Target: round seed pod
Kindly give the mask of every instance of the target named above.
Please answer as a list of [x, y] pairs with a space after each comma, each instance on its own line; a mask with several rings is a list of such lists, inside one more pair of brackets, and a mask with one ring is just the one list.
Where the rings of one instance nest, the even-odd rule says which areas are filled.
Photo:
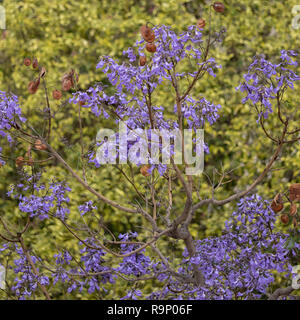
[[67, 91], [71, 89], [72, 85], [72, 81], [69, 79], [64, 79], [62, 82], [62, 89], [63, 91]]
[[157, 52], [156, 51], [156, 47], [154, 43], [147, 43], [146, 46], [146, 50], [151, 53]]
[[26, 66], [30, 66], [31, 64], [31, 59], [29, 58], [25, 58], [24, 61], [24, 65]]
[[29, 161], [28, 159], [27, 163], [29, 166], [33, 166], [34, 162], [33, 158], [29, 158]]
[[34, 69], [38, 68], [38, 61], [35, 57], [33, 60], [32, 66]]
[[300, 199], [300, 183], [294, 183], [296, 184], [292, 184], [289, 189], [289, 199], [292, 201], [299, 201]]
[[35, 149], [40, 150], [46, 150], [47, 148], [47, 147], [42, 141], [38, 139], [37, 141], [36, 139], [35, 145]]
[[293, 219], [293, 224], [295, 228], [298, 226], [298, 222], [295, 216]]
[[146, 177], [152, 174], [149, 172], [150, 167], [149, 165], [145, 165], [141, 167], [140, 171], [142, 175]]
[[62, 92], [59, 90], [54, 90], [52, 93], [54, 99], [59, 100], [60, 100], [62, 96]]
[[145, 65], [147, 61], [146, 56], [140, 56], [139, 62], [140, 66], [144, 66]]
[[36, 79], [38, 80], [34, 80], [30, 82], [29, 81], [28, 88], [28, 89], [31, 94], [35, 94], [38, 89], [40, 82], [40, 78]]
[[24, 166], [25, 162], [24, 157], [20, 156], [18, 157], [17, 157], [15, 161], [16, 165], [16, 166], [20, 168]]
[[221, 2], [217, 2], [219, 1], [215, 2], [214, 1], [213, 8], [216, 12], [223, 13], [225, 9], [225, 7], [223, 3]]
[[200, 18], [197, 22], [197, 26], [199, 29], [203, 29], [205, 27], [206, 23], [206, 21], [205, 20], [201, 18], [201, 20]]
[[46, 73], [46, 71], [45, 67], [42, 67], [40, 71], [40, 74], [38, 75], [42, 78], [45, 77]]
[[292, 202], [290, 209], [290, 214], [291, 216], [295, 216], [297, 212], [297, 205], [293, 203]]
[[143, 38], [146, 42], [150, 43], [154, 42], [155, 38], [155, 34], [154, 34], [153, 30], [145, 25], [143, 25], [140, 29], [141, 34]]
[[278, 193], [274, 198], [271, 204], [271, 208], [275, 213], [280, 212], [283, 208], [282, 197], [280, 193]]
[[284, 224], [288, 224], [289, 220], [289, 216], [286, 214], [282, 214], [280, 218], [282, 223]]

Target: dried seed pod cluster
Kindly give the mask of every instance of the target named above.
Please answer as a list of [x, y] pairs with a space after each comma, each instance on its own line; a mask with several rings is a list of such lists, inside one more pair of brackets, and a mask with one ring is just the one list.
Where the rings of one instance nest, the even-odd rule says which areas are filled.
[[[46, 73], [46, 69], [43, 67], [42, 67], [40, 72], [38, 78], [35, 79], [29, 82], [28, 86], [28, 90], [30, 94], [35, 94], [37, 91], [39, 87], [40, 83], [40, 78], [44, 76]], [[37, 58], [34, 58], [32, 62], [32, 66], [34, 69], [38, 69], [39, 67], [38, 61]], [[26, 66], [30, 66], [31, 64], [31, 59], [27, 57], [24, 60], [24, 65]]]
[[[40, 67], [37, 58], [34, 58], [32, 61], [30, 57], [26, 57], [23, 62], [25, 66], [29, 66], [32, 64], [33, 68], [38, 70], [39, 74], [37, 78], [29, 82], [28, 87], [28, 89], [29, 93], [34, 94], [36, 93], [39, 87], [41, 79], [45, 77], [46, 75], [46, 71], [45, 67]], [[79, 77], [79, 76], [72, 68], [69, 72], [64, 74], [61, 81], [62, 91], [68, 91], [72, 88], [75, 88], [75, 84], [78, 83]], [[62, 99], [62, 94], [61, 90], [56, 89], [52, 91], [52, 95], [53, 99], [58, 100]], [[151, 34], [147, 36], [151, 37]]]
[[[288, 195], [286, 192], [285, 196], [287, 200], [286, 202], [290, 204], [289, 211], [286, 212], [281, 214], [280, 219], [283, 224], [288, 224], [291, 220], [295, 228], [298, 226], [298, 220], [299, 220], [297, 204], [293, 203], [300, 200], [300, 183], [295, 183], [297, 184], [292, 184], [289, 188]], [[284, 206], [283, 205], [283, 195], [279, 192], [274, 198], [271, 204], [271, 209], [275, 212], [277, 213], [283, 210]]]
[[75, 88], [75, 80], [77, 84], [79, 79], [79, 75], [72, 69], [71, 68], [70, 72], [66, 73], [62, 78], [62, 90], [64, 91], [68, 91], [72, 88]]
[[[155, 38], [155, 34], [153, 30], [149, 27], [147, 25], [143, 25], [140, 29], [140, 32], [144, 40], [147, 42], [145, 47], [148, 52], [152, 53], [156, 52], [157, 49], [155, 43], [154, 45]], [[144, 66], [146, 64], [147, 60], [145, 56], [140, 56], [139, 62], [140, 66]]]

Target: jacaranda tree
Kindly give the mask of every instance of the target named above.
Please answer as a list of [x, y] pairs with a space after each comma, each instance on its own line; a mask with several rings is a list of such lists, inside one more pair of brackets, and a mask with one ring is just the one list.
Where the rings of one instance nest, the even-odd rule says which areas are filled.
[[[215, 77], [220, 66], [211, 54], [211, 48], [223, 40], [227, 30], [211, 31], [211, 24], [202, 19], [178, 35], [166, 25], [153, 25], [149, 22], [140, 28], [142, 39], [123, 52], [124, 60], [120, 62], [109, 56], [102, 56], [96, 68], [106, 73], [108, 83], [97, 83], [86, 90], [78, 90], [79, 74], [73, 69], [61, 78], [61, 90], [56, 89], [50, 94], [47, 84], [47, 71], [36, 59], [24, 58], [24, 68], [32, 66], [37, 76], [28, 85], [29, 92], [34, 95], [37, 90], [44, 90], [45, 100], [43, 106], [44, 116], [38, 124], [23, 115], [19, 98], [11, 92], [0, 91], [0, 166], [4, 168], [12, 162], [18, 169], [18, 180], [7, 192], [7, 201], [15, 202], [17, 215], [15, 221], [8, 221], [1, 216], [1, 249], [0, 264], [5, 267], [1, 283], [2, 289], [9, 298], [32, 299], [38, 298], [55, 299], [57, 286], [64, 284], [70, 297], [76, 292], [98, 293], [99, 298], [105, 298], [109, 288], [120, 280], [127, 284], [127, 293], [121, 299], [258, 299], [297, 298], [297, 287], [292, 286], [292, 268], [299, 260], [299, 219], [296, 202], [300, 200], [300, 184], [294, 183], [276, 195], [271, 203], [255, 193], [256, 185], [263, 183], [286, 146], [299, 142], [299, 121], [294, 117], [297, 103], [285, 100], [285, 91], [294, 90], [300, 77], [293, 71], [297, 63], [297, 52], [292, 50], [278, 52], [277, 61], [268, 61], [264, 55], [255, 56], [237, 89], [244, 93], [243, 103], [250, 102], [266, 141], [274, 146], [274, 151], [262, 172], [243, 190], [233, 190], [231, 196], [221, 199], [215, 198], [215, 191], [225, 184], [229, 172], [219, 172], [217, 181], [211, 181], [211, 198], [201, 198], [197, 181], [198, 176], [192, 173], [191, 163], [185, 159], [179, 164], [175, 138], [167, 150], [163, 144], [164, 136], [158, 137], [155, 132], [178, 132], [180, 150], [185, 154], [187, 147], [186, 132], [193, 132], [197, 158], [198, 130], [214, 124], [222, 114], [222, 107], [194, 90], [197, 82], [204, 80], [204, 76]], [[56, 133], [53, 129], [57, 111], [70, 103], [78, 108], [78, 129], [80, 133], [80, 170], [76, 170], [62, 156], [64, 150], [55, 150], [50, 141]], [[195, 213], [209, 205], [224, 206], [230, 202], [236, 202], [236, 209], [226, 223], [222, 235], [208, 238], [194, 238], [190, 231], [190, 225], [195, 222]], [[32, 228], [39, 228], [41, 237], [48, 235], [46, 222], [58, 221], [69, 235], [78, 241], [78, 246], [71, 252], [58, 243], [55, 256], [43, 256], [31, 249], [26, 240], [26, 234]], [[117, 202], [98, 191], [98, 187], [89, 183], [88, 172], [105, 166], [110, 165], [119, 170], [124, 180], [119, 183], [129, 183], [136, 194], [134, 201]], [[135, 132], [129, 143], [124, 144], [120, 133], [111, 133], [91, 141], [88, 147], [84, 144], [82, 114], [83, 109], [91, 111], [91, 117], [115, 120], [115, 132], [121, 123], [125, 124], [126, 135]], [[98, 205], [104, 204], [126, 214], [139, 216], [139, 225], [123, 234], [114, 234], [108, 227], [110, 221], [103, 221]], [[72, 192], [68, 180], [75, 179], [91, 196], [79, 206], [75, 219], [70, 219]], [[64, 167], [67, 176], [63, 180], [56, 177], [47, 182], [42, 173], [53, 161]], [[289, 234], [276, 229], [277, 214], [285, 209], [287, 213], [281, 213], [280, 222], [290, 225]], [[272, 290], [277, 275], [286, 277], [290, 285]], [[172, 191], [180, 185], [184, 207], [179, 209]], [[211, 7], [209, 17], [224, 11], [224, 5], [216, 1]], [[164, 245], [174, 239], [183, 245], [176, 253]], [[165, 96], [173, 98], [173, 105], [157, 105], [157, 97]], [[12, 159], [10, 149], [25, 147], [27, 153]], [[146, 193], [139, 190], [135, 181], [137, 175], [144, 179]], [[168, 163], [157, 162], [157, 150], [169, 159]], [[209, 152], [209, 145], [202, 143], [202, 155]], [[152, 282], [152, 292], [143, 289], [146, 282]], [[276, 131], [269, 131], [268, 122], [276, 123]], [[53, 107], [54, 101], [60, 101], [66, 97], [62, 103]], [[146, 153], [147, 165], [140, 160]], [[153, 141], [157, 141], [156, 153], [152, 147]], [[124, 163], [124, 158], [130, 157], [131, 163]]]

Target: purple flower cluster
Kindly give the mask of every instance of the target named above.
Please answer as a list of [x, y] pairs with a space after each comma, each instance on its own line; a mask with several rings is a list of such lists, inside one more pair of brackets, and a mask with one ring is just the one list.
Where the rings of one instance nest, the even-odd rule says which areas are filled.
[[[183, 296], [189, 299], [258, 299], [264, 296], [269, 286], [274, 280], [274, 271], [288, 275], [291, 271], [291, 267], [289, 263], [289, 251], [286, 247], [286, 243], [289, 235], [278, 232], [274, 232], [274, 224], [276, 219], [276, 215], [271, 209], [268, 202], [261, 199], [261, 197], [255, 195], [251, 197], [243, 199], [239, 202], [237, 211], [233, 213], [232, 218], [225, 223], [226, 227], [223, 233], [220, 237], [214, 237], [201, 240], [195, 242], [196, 248], [196, 255], [190, 258], [186, 249], [183, 254], [185, 258], [182, 263], [182, 267], [178, 268], [180, 273], [188, 275], [193, 271], [192, 264], [197, 265], [205, 277], [206, 286], [202, 288], [192, 286], [187, 290], [185, 290]], [[292, 251], [292, 255], [295, 255], [300, 246], [297, 245]], [[176, 288], [180, 287], [180, 283], [176, 280], [173, 285]], [[165, 292], [166, 295], [172, 295], [172, 292]]]
[[[194, 98], [187, 96], [183, 102], [182, 107], [182, 112], [185, 119], [186, 117], [189, 128], [195, 130], [199, 128], [203, 128], [204, 126], [205, 120], [207, 120], [211, 126], [219, 117], [218, 113], [222, 105], [215, 105], [209, 102], [204, 98], [196, 100]], [[177, 104], [174, 107], [174, 112], [177, 112]]]
[[238, 86], [237, 89], [247, 94], [245, 98], [241, 101], [244, 103], [250, 99], [254, 105], [258, 104], [261, 106], [261, 110], [259, 114], [259, 119], [262, 115], [266, 119], [269, 114], [273, 112], [272, 100], [277, 99], [279, 93], [282, 93], [289, 87], [294, 90], [294, 82], [300, 79], [300, 77], [290, 68], [298, 65], [296, 61], [293, 58], [297, 56], [296, 52], [292, 50], [281, 50], [280, 62], [278, 64], [274, 64], [267, 60], [262, 55], [255, 57], [248, 69], [248, 73], [244, 75], [245, 81]]
[[[291, 275], [290, 255], [295, 256], [300, 248], [298, 244], [291, 250], [286, 245], [289, 236], [280, 232], [275, 232], [275, 225], [276, 216], [270, 207], [269, 202], [262, 200], [257, 194], [239, 201], [237, 209], [225, 224], [225, 228], [221, 236], [195, 241], [196, 254], [190, 258], [186, 249], [183, 253], [183, 259], [176, 271], [179, 276], [174, 276], [161, 261], [155, 261], [145, 254], [145, 249], [122, 258], [114, 268], [107, 265], [107, 252], [97, 245], [97, 240], [89, 238], [79, 243], [82, 247], [81, 252], [81, 267], [67, 250], [55, 254], [55, 269], [49, 277], [40, 273], [39, 280], [33, 273], [22, 250], [15, 246], [14, 250], [20, 257], [14, 261], [15, 267], [14, 272], [19, 275], [15, 280], [14, 289], [18, 296], [24, 298], [31, 295], [37, 289], [37, 280], [47, 286], [52, 278], [54, 285], [59, 282], [67, 284], [69, 293], [75, 290], [82, 291], [85, 287], [90, 294], [96, 291], [106, 292], [105, 284], [114, 283], [118, 277], [128, 277], [131, 281], [147, 275], [154, 276], [163, 283], [168, 282], [168, 286], [151, 294], [147, 299], [198, 299], [202, 300], [219, 299], [258, 299], [265, 296], [270, 285], [274, 280], [274, 271], [287, 276]], [[123, 242], [120, 246], [120, 253], [127, 254], [140, 247], [137, 243], [129, 243], [136, 241], [138, 235], [135, 231], [119, 235], [119, 240]], [[193, 265], [197, 265], [205, 279], [205, 286], [199, 287], [191, 282], [181, 281], [184, 276], [187, 280], [193, 273]], [[144, 294], [140, 290], [128, 290], [126, 296], [121, 299], [134, 299], [143, 298]], [[31, 256], [34, 263], [38, 264], [40, 260], [34, 256]], [[11, 249], [7, 244], [1, 251]]]
[[[0, 92], [0, 137], [6, 137], [9, 143], [13, 140], [8, 131], [13, 127], [11, 126], [16, 124], [16, 120], [20, 120], [21, 122], [25, 122], [26, 120], [22, 115], [21, 110], [19, 106], [18, 97], [12, 94], [9, 94], [5, 92], [1, 91]], [[0, 164], [4, 165], [6, 163], [1, 159], [1, 155], [2, 149], [0, 145]]]
[[[2, 248], [0, 248], [0, 252], [4, 252], [6, 250], [13, 250], [17, 256], [14, 260], [14, 265], [13, 270], [16, 275], [13, 286], [12, 285], [11, 290], [18, 296], [20, 300], [24, 300], [32, 296], [32, 294], [36, 292], [38, 288], [38, 283], [46, 286], [50, 284], [48, 276], [39, 274], [38, 277], [32, 270], [32, 268], [28, 261], [26, 256], [22, 248], [17, 245], [13, 245], [9, 246], [8, 244], [4, 244]], [[39, 260], [34, 256], [30, 255], [32, 261], [35, 266]], [[37, 265], [36, 268], [37, 272], [39, 273], [39, 269]]]
[[[31, 218], [34, 217], [39, 217], [40, 221], [49, 218], [49, 214], [60, 219], [64, 220], [69, 213], [69, 208], [68, 210], [67, 205], [70, 201], [66, 193], [72, 190], [68, 186], [65, 182], [60, 182], [58, 181], [50, 183], [49, 187], [46, 188], [45, 184], [39, 183], [35, 180], [41, 178], [35, 175], [33, 176], [28, 176], [24, 177], [23, 182], [11, 187], [10, 191], [6, 195], [11, 196], [19, 201], [19, 207], [20, 211], [29, 214]], [[29, 196], [24, 194], [27, 191], [31, 191], [34, 190], [34, 193], [30, 192]]]
[[[129, 59], [121, 63], [108, 56], [103, 56], [96, 67], [105, 73], [109, 81], [115, 89], [115, 93], [108, 95], [103, 85], [99, 83], [94, 87], [90, 87], [86, 92], [75, 92], [69, 103], [84, 103], [83, 107], [89, 108], [97, 116], [102, 115], [106, 118], [113, 116], [117, 122], [124, 121], [130, 130], [153, 128], [161, 130], [170, 130], [178, 128], [178, 122], [166, 117], [167, 112], [172, 113], [172, 109], [168, 111], [165, 106], [159, 106], [151, 103], [151, 115], [149, 110], [150, 97], [158, 86], [162, 84], [174, 85], [175, 77], [178, 82], [183, 78], [193, 80], [198, 74], [198, 69], [194, 72], [177, 72], [176, 68], [177, 64], [184, 60], [195, 61], [195, 66], [215, 77], [214, 70], [220, 67], [213, 58], [204, 57], [201, 46], [202, 42], [202, 31], [195, 26], [188, 27], [187, 31], [178, 35], [169, 27], [163, 25], [154, 27], [156, 51], [151, 57], [149, 62], [142, 66], [138, 65], [138, 56], [143, 56], [146, 44], [143, 39], [135, 43], [134, 48], [130, 48], [122, 53]], [[209, 102], [203, 97], [196, 99], [189, 95], [182, 102], [183, 115], [187, 122], [190, 129], [204, 128], [205, 121], [212, 125], [217, 119], [220, 106]], [[95, 163], [96, 167], [100, 166], [93, 151], [90, 155], [90, 161]], [[162, 175], [165, 171], [165, 166], [158, 165], [156, 166]], [[118, 145], [118, 137], [116, 133], [115, 140]], [[134, 141], [128, 148], [134, 147]], [[177, 112], [176, 105], [173, 112]], [[149, 163], [153, 162], [149, 157]]]
[[[144, 254], [145, 250], [142, 250], [137, 253], [123, 258], [123, 260], [116, 269], [116, 270], [125, 275], [131, 275], [137, 277], [139, 277], [150, 273], [151, 261], [149, 257]], [[136, 232], [132, 233], [120, 234], [119, 237], [120, 241], [124, 241], [125, 242], [136, 239], [138, 235]], [[124, 254], [131, 252], [139, 247], [135, 244], [121, 244], [121, 253]]]
[[93, 201], [91, 200], [87, 202], [82, 205], [81, 205], [78, 207], [79, 211], [82, 216], [89, 212], [94, 211], [92, 210], [97, 210], [97, 206], [93, 206]]

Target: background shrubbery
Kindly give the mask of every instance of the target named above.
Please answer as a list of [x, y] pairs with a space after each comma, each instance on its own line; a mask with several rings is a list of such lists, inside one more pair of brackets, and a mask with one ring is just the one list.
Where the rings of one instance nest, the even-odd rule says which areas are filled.
[[[35, 95], [29, 95], [27, 89], [28, 82], [36, 77], [34, 69], [23, 67], [23, 57], [37, 57], [48, 73], [47, 81], [50, 89], [60, 88], [60, 81], [63, 74], [73, 68], [80, 74], [79, 89], [85, 89], [97, 81], [102, 81], [108, 85], [101, 72], [95, 68], [100, 56], [107, 55], [122, 59], [122, 52], [134, 43], [139, 36], [139, 27], [147, 21], [156, 24], [170, 25], [179, 32], [195, 22], [201, 17], [208, 19], [208, 1], [160, 0], [142, 1], [136, 0], [96, 1], [38, 0], [10, 1], [2, 1], [6, 10], [7, 30], [2, 32], [0, 43], [0, 90], [11, 91], [22, 98], [21, 105], [25, 115], [38, 122], [44, 106], [43, 91], [39, 90]], [[292, 7], [297, 4], [297, 0], [279, 1], [231, 0], [224, 2], [227, 8], [224, 14], [213, 17], [212, 28], [216, 31], [222, 27], [227, 29], [225, 40], [214, 53], [217, 62], [223, 65], [216, 78], [207, 77], [197, 85], [196, 92], [203, 93], [208, 100], [222, 104], [221, 116], [214, 126], [205, 130], [205, 139], [210, 147], [210, 154], [205, 157], [205, 172], [212, 178], [218, 171], [234, 169], [228, 183], [220, 195], [225, 198], [231, 190], [239, 190], [261, 171], [272, 150], [272, 145], [267, 143], [256, 123], [256, 115], [251, 112], [249, 106], [241, 104], [241, 94], [235, 90], [254, 55], [262, 53], [270, 60], [277, 58], [281, 49], [298, 49], [300, 45], [300, 30], [291, 29]], [[57, 120], [52, 129], [56, 131], [55, 140], [50, 142], [74, 167], [80, 169], [80, 150], [77, 117], [78, 107], [67, 103], [63, 105], [52, 100], [52, 108], [57, 111]], [[269, 175], [265, 183], [257, 187], [257, 192], [266, 199], [272, 198], [277, 192], [284, 189], [291, 181], [300, 182], [300, 147], [299, 142], [282, 156], [276, 167]], [[45, 220], [42, 235], [39, 227], [31, 229], [26, 238], [28, 245], [42, 256], [53, 255], [60, 248], [72, 249], [78, 246], [77, 241], [64, 232], [60, 224]], [[93, 186], [109, 198], [122, 202], [133, 201], [135, 194], [129, 185], [121, 184], [118, 170], [105, 166], [89, 172]], [[220, 234], [225, 220], [234, 209], [235, 202], [220, 208], [209, 206], [196, 213], [196, 223], [191, 227], [192, 234], [200, 238]], [[10, 185], [18, 180], [17, 171], [13, 163], [0, 169], [0, 213], [10, 221], [18, 222], [20, 215], [15, 202], [7, 198], [6, 193]], [[97, 203], [98, 211], [102, 213], [104, 223], [117, 234], [129, 230], [134, 230], [140, 217], [118, 212], [105, 204]], [[98, 120], [91, 116], [88, 110], [82, 109], [84, 141], [86, 145], [92, 144], [99, 128], [112, 126], [111, 120]], [[79, 219], [77, 206], [90, 198], [87, 194], [73, 179], [67, 179], [72, 191], [70, 219]], [[44, 178], [65, 178], [65, 171], [60, 165], [44, 165], [45, 173]], [[202, 197], [210, 194], [210, 184], [203, 174], [199, 179]], [[13, 159], [26, 153], [26, 144], [14, 145], [10, 152]], [[107, 297], [112, 298], [125, 295], [124, 287], [113, 285]], [[132, 169], [142, 193], [145, 183], [137, 168]], [[180, 186], [174, 192], [177, 208], [182, 208], [184, 201], [180, 196]], [[299, 98], [299, 89], [289, 92], [289, 101]], [[172, 103], [166, 94], [160, 104]], [[56, 299], [67, 298], [58, 289]], [[77, 292], [75, 298], [86, 298]], [[65, 93], [63, 99], [67, 100], [71, 95]], [[295, 117], [300, 118], [300, 107]], [[176, 241], [170, 245], [178, 248]], [[300, 73], [299, 65], [296, 73]]]

